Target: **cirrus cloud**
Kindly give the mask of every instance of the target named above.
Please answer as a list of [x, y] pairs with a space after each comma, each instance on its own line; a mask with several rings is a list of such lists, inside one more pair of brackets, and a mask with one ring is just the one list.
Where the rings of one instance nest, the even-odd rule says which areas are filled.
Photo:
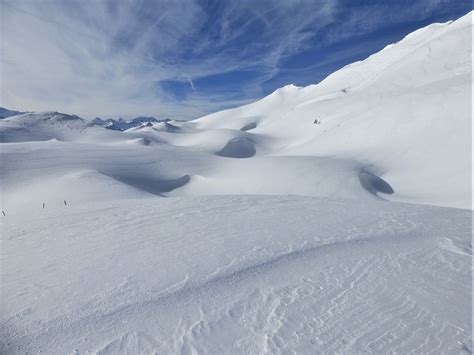
[[[410, 22], [461, 15], [463, 8], [441, 0], [410, 2], [353, 1], [331, 0], [299, 0], [277, 1], [264, 0], [220, 1], [190, 0], [95, 1], [89, 0], [45, 1], [1, 0], [1, 102], [3, 106], [25, 110], [58, 110], [86, 116], [117, 116], [152, 115], [164, 117], [191, 118], [224, 108], [243, 104], [256, 99], [283, 84], [293, 82], [318, 81], [335, 68], [327, 62], [344, 64], [353, 58], [350, 45], [343, 52], [336, 44], [367, 36], [363, 46], [353, 50], [363, 56], [384, 43], [384, 37], [371, 40], [370, 35], [388, 27]], [[293, 62], [305, 55], [305, 64], [298, 68]], [[307, 75], [319, 62], [323, 62], [314, 75]]]

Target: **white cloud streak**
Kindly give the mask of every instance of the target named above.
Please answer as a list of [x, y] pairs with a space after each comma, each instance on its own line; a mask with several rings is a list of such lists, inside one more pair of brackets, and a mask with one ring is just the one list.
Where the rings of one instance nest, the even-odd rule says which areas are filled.
[[[278, 74], [281, 61], [288, 57], [305, 49], [309, 42], [324, 28], [334, 22], [337, 14], [337, 0], [298, 0], [276, 1], [265, 0], [217, 1], [204, 8], [199, 0], [111, 1], [107, 0], [95, 1], [90, 0], [46, 1], [0, 0], [1, 9], [0, 86], [0, 105], [23, 110], [56, 110], [81, 115], [85, 117], [151, 115], [165, 117], [190, 118], [233, 105], [245, 103], [262, 95], [261, 84]], [[231, 99], [217, 90], [212, 94], [203, 95], [194, 84], [198, 78], [254, 68], [259, 74], [241, 90], [247, 94], [244, 99]], [[183, 100], [178, 100], [160, 84], [167, 81], [177, 81], [188, 84], [192, 90]], [[367, 22], [359, 25], [361, 31], [374, 25]], [[361, 20], [356, 16], [351, 19], [354, 24]], [[333, 40], [342, 34], [333, 33]]]
[[[250, 2], [230, 2], [214, 14], [206, 12], [196, 1], [63, 1], [43, 2], [2, 0], [1, 51], [1, 105], [30, 110], [56, 109], [86, 116], [103, 115], [126, 115], [147, 114], [184, 117], [191, 117], [234, 103], [221, 96], [219, 103], [212, 97], [193, 96], [182, 102], [176, 101], [159, 86], [160, 82], [168, 80], [187, 81], [195, 92], [192, 79], [258, 66], [263, 67], [269, 73], [276, 68], [281, 57], [297, 50], [305, 40], [306, 35], [297, 33], [316, 18], [326, 16], [327, 5], [308, 19], [301, 10], [295, 12], [292, 20], [285, 20], [288, 11], [297, 7], [288, 2], [288, 9], [269, 7], [270, 2], [261, 2], [257, 7]], [[253, 43], [247, 43], [245, 48], [233, 48], [231, 43], [246, 35], [245, 30], [254, 24], [265, 35]], [[236, 27], [238, 21], [243, 25]], [[209, 17], [219, 15], [216, 19]]]

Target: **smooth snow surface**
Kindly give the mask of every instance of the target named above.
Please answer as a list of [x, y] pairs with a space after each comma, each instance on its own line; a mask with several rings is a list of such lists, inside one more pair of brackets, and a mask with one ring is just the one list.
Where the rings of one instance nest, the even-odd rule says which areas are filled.
[[77, 116], [53, 112], [17, 114], [0, 120], [0, 182], [2, 191], [1, 316], [0, 353], [90, 354], [150, 354], [154, 353], [213, 354], [242, 353], [472, 353], [471, 130], [471, 46], [472, 14], [453, 23], [429, 25], [361, 62], [347, 66], [316, 85], [302, 88], [289, 85], [253, 104], [220, 112], [190, 122], [150, 120], [108, 129], [104, 120], [88, 122]]

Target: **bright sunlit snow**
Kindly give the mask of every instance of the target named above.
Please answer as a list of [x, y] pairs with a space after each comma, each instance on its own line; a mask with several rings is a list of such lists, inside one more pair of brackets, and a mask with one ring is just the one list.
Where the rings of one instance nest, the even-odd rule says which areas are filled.
[[2, 191], [1, 316], [0, 353], [5, 354], [30, 353], [61, 354], [128, 354], [329, 353], [472, 353], [471, 130], [472, 69], [472, 13], [456, 21], [424, 27], [370, 57], [342, 68], [317, 85], [302, 87], [287, 85], [255, 103], [212, 114], [189, 122], [142, 117], [131, 122], [82, 119], [75, 115], [55, 112], [23, 113], [2, 109], [0, 124], [0, 180]]

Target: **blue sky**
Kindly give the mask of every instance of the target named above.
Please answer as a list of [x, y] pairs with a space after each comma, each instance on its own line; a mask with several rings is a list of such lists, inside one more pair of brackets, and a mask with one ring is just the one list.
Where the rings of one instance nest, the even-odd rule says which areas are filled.
[[13, 109], [28, 110], [55, 110], [90, 117], [134, 116], [147, 115], [188, 119], [254, 101], [287, 84], [306, 85], [318, 82], [334, 71], [349, 63], [365, 58], [416, 29], [432, 23], [457, 19], [471, 10], [471, 2], [462, 0], [324, 0], [165, 0], [113, 0], [55, 0], [1, 0], [0, 105]]

